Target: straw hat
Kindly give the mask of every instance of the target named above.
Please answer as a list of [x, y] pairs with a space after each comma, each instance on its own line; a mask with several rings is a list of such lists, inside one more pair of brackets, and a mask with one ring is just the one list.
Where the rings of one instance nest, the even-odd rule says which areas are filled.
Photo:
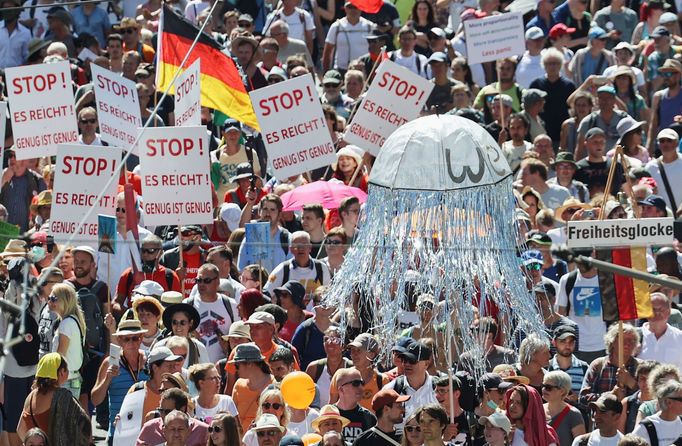
[[563, 213], [567, 210], [571, 208], [589, 209], [591, 206], [585, 203], [581, 203], [578, 199], [574, 198], [570, 198], [566, 200], [561, 206], [555, 210], [555, 218], [562, 223], [567, 222], [563, 218]]
[[23, 256], [26, 254], [26, 245], [25, 241], [16, 239], [10, 239], [4, 250], [0, 255], [0, 259], [4, 259]]
[[37, 202], [30, 205], [30, 209], [32, 213], [36, 213], [39, 207], [44, 206], [51, 206], [52, 200], [52, 192], [49, 190], [44, 190], [37, 195]]
[[320, 415], [316, 418], [312, 420], [311, 425], [314, 431], [319, 432], [319, 424], [324, 421], [332, 419], [340, 421], [342, 423], [342, 427], [346, 427], [350, 422], [350, 420], [340, 415], [339, 409], [333, 405], [324, 405], [320, 410]]
[[158, 311], [160, 316], [164, 313], [164, 308], [159, 299], [152, 296], [140, 296], [133, 298], [132, 303], [134, 311], [137, 312], [140, 305], [145, 304], [149, 304], [155, 307]]
[[122, 319], [117, 328], [116, 332], [112, 333], [112, 336], [123, 336], [143, 334], [147, 333], [147, 330], [142, 328], [140, 320], [129, 318], [125, 318], [127, 319]]

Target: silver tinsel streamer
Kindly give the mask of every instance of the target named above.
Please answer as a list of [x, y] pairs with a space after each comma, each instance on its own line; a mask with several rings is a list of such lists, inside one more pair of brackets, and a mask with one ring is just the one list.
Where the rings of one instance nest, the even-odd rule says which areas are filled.
[[[515, 224], [511, 172], [499, 170], [501, 150], [490, 137], [471, 127], [477, 125], [461, 118], [441, 117], [421, 118], [400, 128], [387, 140], [373, 169], [382, 169], [383, 161], [398, 167], [397, 177], [407, 172], [412, 177], [420, 175], [420, 166], [410, 164], [405, 157], [392, 162], [384, 152], [391, 143], [403, 144], [431, 159], [425, 163], [434, 167], [433, 176], [444, 175], [448, 146], [466, 152], [461, 165], [451, 159], [447, 169], [461, 173], [469, 163], [474, 174], [484, 167], [501, 175], [487, 175], [487, 184], [446, 190], [451, 181], [443, 180], [443, 190], [433, 190], [433, 178], [422, 180], [430, 190], [405, 189], [397, 180], [398, 187], [385, 187], [370, 179], [369, 196], [359, 220], [359, 236], [346, 255], [342, 268], [336, 275], [326, 298], [327, 302], [344, 309], [342, 320], [344, 330], [352, 315], [369, 314], [370, 329], [382, 346], [381, 360], [387, 360], [399, 331], [399, 317], [407, 308], [405, 285], [408, 280], [414, 280], [417, 294], [430, 293], [441, 303], [433, 317], [447, 326], [445, 345], [436, 346], [440, 352], [450, 352], [454, 358], [468, 351], [474, 360], [471, 366], [477, 376], [483, 373], [485, 366], [482, 334], [470, 329], [478, 311], [489, 301], [499, 308], [498, 318], [504, 331], [504, 345], [509, 346], [519, 330], [527, 334], [542, 332], [543, 323], [534, 299], [528, 291], [517, 254], [517, 230]], [[469, 141], [480, 141], [476, 147], [461, 147], [462, 137]], [[441, 138], [432, 145], [424, 139]], [[502, 157], [503, 165], [510, 169]]]

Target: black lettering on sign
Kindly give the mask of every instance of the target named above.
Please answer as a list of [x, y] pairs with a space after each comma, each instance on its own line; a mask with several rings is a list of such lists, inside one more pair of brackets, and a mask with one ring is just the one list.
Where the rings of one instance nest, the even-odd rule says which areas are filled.
[[467, 176], [470, 182], [477, 185], [482, 179], [485, 173], [487, 167], [500, 177], [505, 177], [512, 172], [505, 168], [504, 164], [499, 165], [502, 158], [499, 152], [492, 146], [485, 146], [486, 153], [485, 157], [480, 146], [476, 146], [475, 148], [478, 159], [478, 169], [475, 174], [473, 170], [469, 165], [464, 166], [460, 175], [454, 175], [451, 162], [451, 149], [445, 148], [445, 154], [448, 174], [452, 181], [459, 184], [463, 183]]

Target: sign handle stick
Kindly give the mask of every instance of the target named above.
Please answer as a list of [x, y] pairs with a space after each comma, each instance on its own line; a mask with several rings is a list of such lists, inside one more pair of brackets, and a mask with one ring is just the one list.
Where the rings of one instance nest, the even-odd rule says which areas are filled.
[[452, 349], [450, 343], [451, 338], [452, 334], [452, 320], [453, 314], [449, 313], [446, 318], [447, 326], [447, 344], [446, 348], [447, 358], [448, 364], [447, 365], [449, 384], [449, 394], [450, 420], [450, 424], [454, 424], [454, 417], [455, 419], [454, 410], [454, 398], [453, 383], [452, 360]]
[[[182, 239], [182, 234], [180, 233], [179, 232], [178, 237], [179, 245], [178, 243], [179, 251], [179, 263], [180, 267], [184, 268], [184, 255], [183, 253], [184, 251]], [[184, 297], [185, 291], [185, 280], [184, 276], [181, 282], [181, 292]], [[185, 271], [185, 275], [186, 277], [186, 273]], [[180, 226], [179, 229], [181, 229]]]
[[[497, 76], [499, 88], [498, 94], [502, 95], [501, 86], [502, 88], [501, 81], [501, 65], [496, 60], [495, 64], [496, 66]], [[502, 129], [506, 127], [504, 114], [503, 111], [503, 102], [500, 98], [500, 100], [498, 100], [500, 116], [500, 121]]]
[[364, 164], [364, 159], [362, 159], [360, 163], [356, 168], [354, 173], [349, 182], [348, 185], [349, 186], [353, 187], [353, 185], [355, 181], [357, 176], [361, 170]]

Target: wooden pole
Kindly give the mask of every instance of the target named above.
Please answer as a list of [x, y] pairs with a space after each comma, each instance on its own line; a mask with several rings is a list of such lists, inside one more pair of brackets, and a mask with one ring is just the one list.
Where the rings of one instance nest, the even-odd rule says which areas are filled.
[[[179, 265], [181, 268], [185, 268], [184, 261], [184, 253], [183, 255], [184, 250], [182, 236], [181, 232], [178, 233], [179, 247]], [[181, 281], [181, 293], [183, 294], [183, 298], [184, 298], [185, 288], [185, 280], [187, 273], [187, 271], [185, 271], [185, 275]], [[179, 227], [179, 231], [181, 229], [180, 225]]]
[[[496, 67], [498, 83], [499, 88], [498, 89], [498, 95], [504, 94], [502, 93], [501, 76], [501, 69], [500, 65], [497, 60], [495, 63]], [[502, 129], [506, 128], [503, 105], [501, 98], [498, 102], [499, 104], [500, 117], [500, 121]]]
[[452, 320], [453, 315], [449, 311], [446, 318], [447, 328], [447, 344], [446, 349], [448, 377], [449, 383], [449, 396], [450, 418], [450, 424], [454, 424], [455, 415], [454, 414], [454, 397], [453, 384], [452, 361], [452, 349], [450, 344], [452, 333]]

